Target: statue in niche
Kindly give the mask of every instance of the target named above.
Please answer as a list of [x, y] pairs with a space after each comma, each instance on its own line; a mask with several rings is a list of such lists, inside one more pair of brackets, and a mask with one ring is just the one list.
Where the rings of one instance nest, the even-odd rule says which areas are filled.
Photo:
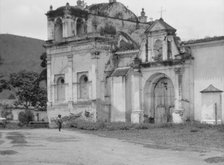
[[163, 44], [161, 40], [156, 40], [154, 44], [154, 50], [153, 48], [154, 52], [154, 56], [153, 57], [154, 61], [162, 61], [163, 48]]

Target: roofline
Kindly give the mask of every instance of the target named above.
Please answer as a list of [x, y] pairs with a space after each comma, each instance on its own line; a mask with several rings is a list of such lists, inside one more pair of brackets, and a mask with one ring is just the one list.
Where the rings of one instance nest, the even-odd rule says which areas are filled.
[[200, 39], [185, 41], [182, 42], [186, 45], [193, 45], [202, 44], [212, 42], [218, 41], [216, 42], [223, 41], [224, 41], [224, 36], [219, 36], [217, 37], [206, 38]]
[[137, 49], [133, 50], [121, 51], [116, 52], [115, 54], [119, 55], [133, 53], [138, 53], [139, 51], [139, 49]]

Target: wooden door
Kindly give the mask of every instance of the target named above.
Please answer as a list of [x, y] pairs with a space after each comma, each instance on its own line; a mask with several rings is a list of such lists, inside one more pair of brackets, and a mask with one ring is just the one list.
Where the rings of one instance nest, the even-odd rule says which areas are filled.
[[172, 82], [167, 78], [162, 78], [155, 84], [154, 93], [154, 115], [155, 123], [166, 123], [171, 121], [171, 110], [174, 106], [174, 90]]

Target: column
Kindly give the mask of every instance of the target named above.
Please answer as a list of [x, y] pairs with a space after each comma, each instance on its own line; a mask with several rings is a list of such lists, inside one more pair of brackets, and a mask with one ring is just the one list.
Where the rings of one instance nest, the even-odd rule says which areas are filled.
[[68, 91], [67, 89], [68, 94], [67, 92], [68, 98], [68, 108], [70, 112], [73, 110], [73, 55], [71, 54], [67, 56], [68, 60], [68, 77], [67, 75], [68, 79]]
[[73, 31], [74, 29], [74, 34], [76, 37], [77, 33], [77, 19], [79, 18], [75, 18], [74, 24], [73, 29], [74, 27]]
[[183, 118], [182, 120], [184, 110], [182, 104], [182, 83], [184, 68], [179, 67], [174, 69], [175, 73], [175, 106], [174, 110], [172, 114], [174, 124], [175, 123], [181, 123], [183, 122]]
[[65, 18], [64, 21], [64, 27], [63, 31], [64, 33], [63, 32], [64, 36], [62, 37], [66, 37], [65, 38], [73, 36], [73, 34], [72, 30], [73, 32], [72, 25], [74, 21], [69, 17], [67, 18]]
[[141, 102], [140, 97], [141, 99], [140, 92], [140, 80], [141, 76], [139, 72], [137, 71], [136, 70], [132, 76], [131, 80], [132, 86], [131, 92], [132, 100], [132, 110], [131, 119], [132, 123], [141, 123], [143, 114], [143, 110], [141, 110]]

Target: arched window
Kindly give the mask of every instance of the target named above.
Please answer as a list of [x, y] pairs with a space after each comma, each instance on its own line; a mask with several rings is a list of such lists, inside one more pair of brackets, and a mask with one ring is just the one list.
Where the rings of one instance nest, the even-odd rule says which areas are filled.
[[76, 28], [77, 34], [77, 35], [81, 35], [84, 34], [85, 30], [85, 25], [84, 21], [80, 18], [78, 18], [77, 21], [76, 25], [77, 23], [77, 30]]
[[156, 40], [154, 44], [154, 55], [153, 59], [156, 61], [162, 61], [163, 57], [163, 44], [161, 40]]
[[88, 99], [89, 95], [88, 97], [88, 77], [86, 75], [82, 75], [79, 80], [80, 88], [79, 90], [80, 94], [80, 99]]
[[55, 31], [54, 29], [55, 33], [55, 38], [54, 36], [55, 40], [55, 41], [60, 42], [62, 40], [63, 36], [62, 32], [63, 34], [62, 20], [59, 18], [58, 18], [55, 23]]
[[63, 77], [59, 77], [61, 78], [58, 78], [57, 83], [57, 100], [60, 101], [64, 101], [65, 99], [65, 81]]

